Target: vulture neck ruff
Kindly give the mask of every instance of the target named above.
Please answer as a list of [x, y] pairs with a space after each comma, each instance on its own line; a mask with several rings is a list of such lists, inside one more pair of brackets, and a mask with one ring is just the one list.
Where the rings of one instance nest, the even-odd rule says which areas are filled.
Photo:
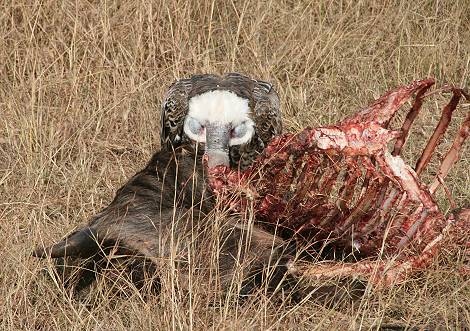
[[234, 127], [245, 121], [251, 121], [249, 116], [250, 110], [248, 100], [240, 97], [234, 93], [226, 90], [214, 90], [192, 97], [189, 101], [189, 111], [188, 115], [196, 119], [201, 123], [217, 123], [221, 125], [226, 125], [230, 124]]

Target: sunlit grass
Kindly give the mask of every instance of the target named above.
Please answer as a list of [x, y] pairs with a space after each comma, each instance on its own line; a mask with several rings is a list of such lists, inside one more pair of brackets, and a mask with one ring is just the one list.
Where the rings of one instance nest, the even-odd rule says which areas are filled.
[[[116, 189], [145, 164], [159, 143], [160, 101], [166, 88], [176, 79], [203, 72], [221, 73], [235, 71], [273, 82], [280, 93], [286, 131], [297, 131], [304, 127], [331, 124], [360, 108], [389, 89], [416, 79], [432, 76], [442, 83], [470, 86], [470, 3], [466, 1], [398, 1], [388, 2], [356, 1], [165, 1], [144, 2], [98, 1], [35, 1], [6, 2], [0, 6], [0, 178], [0, 256], [3, 263], [0, 274], [0, 327], [5, 330], [31, 329], [64, 330], [193, 329], [376, 329], [382, 324], [449, 329], [464, 329], [470, 326], [470, 287], [468, 281], [453, 272], [460, 262], [453, 256], [406, 283], [388, 290], [367, 293], [355, 301], [349, 300], [331, 306], [310, 298], [297, 305], [289, 303], [280, 294], [273, 298], [263, 295], [242, 305], [226, 304], [213, 306], [199, 295], [203, 290], [193, 283], [192, 300], [169, 286], [163, 287], [161, 295], [144, 299], [131, 285], [126, 298], [115, 298], [105, 282], [100, 282], [85, 303], [75, 298], [39, 270], [52, 264], [28, 256], [37, 243], [51, 243], [85, 222], [111, 200]], [[425, 105], [404, 154], [407, 160], [414, 163], [439, 117], [446, 96], [437, 96]], [[470, 195], [470, 155], [468, 145], [446, 182], [458, 205], [468, 203]], [[453, 140], [449, 132], [424, 178], [432, 178], [434, 166]], [[455, 131], [469, 109], [468, 102], [456, 110], [451, 132]], [[446, 212], [449, 206], [442, 191], [437, 195]]]

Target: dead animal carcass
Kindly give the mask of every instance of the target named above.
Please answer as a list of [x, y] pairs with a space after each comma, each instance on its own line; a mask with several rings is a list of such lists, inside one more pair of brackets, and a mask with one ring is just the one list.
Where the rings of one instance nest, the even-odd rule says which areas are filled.
[[[438, 125], [426, 146], [414, 169], [405, 163], [400, 154], [414, 120], [419, 112], [424, 99], [433, 92], [427, 92], [434, 83], [433, 79], [424, 79], [393, 90], [378, 99], [369, 106], [336, 125], [304, 130], [296, 134], [285, 134], [274, 139], [250, 168], [241, 173], [221, 166], [210, 169], [210, 183], [220, 200], [230, 204], [233, 210], [253, 210], [259, 223], [274, 224], [279, 232], [286, 230], [296, 238], [309, 242], [330, 242], [335, 246], [352, 253], [360, 260], [352, 263], [326, 262], [314, 264], [291, 263], [290, 269], [292, 273], [318, 278], [340, 276], [355, 276], [386, 285], [401, 280], [410, 272], [427, 267], [447, 238], [452, 238], [452, 242], [466, 246], [470, 237], [470, 209], [462, 209], [446, 218], [432, 196], [459, 156], [462, 146], [470, 131], [470, 112], [466, 118], [443, 160], [434, 181], [426, 186], [419, 177], [447, 128], [452, 114], [462, 96], [469, 97], [463, 90], [456, 88], [446, 88], [454, 94], [445, 107]], [[395, 114], [415, 92], [416, 96], [400, 130], [389, 130], [389, 124]], [[389, 143], [394, 143], [393, 148], [389, 152]]]
[[[206, 188], [206, 180], [201, 160], [180, 148], [175, 151], [162, 151], [155, 153], [148, 165], [129, 180], [117, 193], [111, 204], [93, 217], [89, 224], [79, 229], [51, 247], [40, 247], [34, 251], [33, 256], [58, 259], [59, 273], [66, 285], [78, 291], [93, 283], [97, 275], [108, 271], [106, 275], [114, 282], [116, 274], [130, 275], [130, 280], [139, 287], [151, 284], [158, 288], [165, 270], [175, 270], [171, 275], [179, 277], [170, 281], [180, 288], [188, 286], [190, 276], [195, 283], [198, 278], [203, 283], [209, 283], [209, 278], [216, 282], [216, 288], [225, 291], [240, 277], [239, 295], [247, 295], [260, 283], [275, 287], [286, 272], [286, 259], [282, 260], [283, 241], [261, 229], [247, 225], [234, 215], [219, 218], [215, 213], [211, 195]], [[269, 280], [263, 277], [270, 274]]]

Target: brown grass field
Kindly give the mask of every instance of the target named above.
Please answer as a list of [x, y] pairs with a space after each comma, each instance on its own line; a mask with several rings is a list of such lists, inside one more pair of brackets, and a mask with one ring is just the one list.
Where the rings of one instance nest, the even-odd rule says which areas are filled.
[[[271, 296], [262, 294], [243, 304], [210, 305], [208, 300], [197, 298], [198, 284], [193, 284], [192, 296], [164, 287], [161, 295], [144, 298], [136, 291], [129, 291], [126, 297], [116, 297], [105, 285], [98, 286], [86, 303], [73, 297], [57, 282], [44, 275], [43, 269], [52, 270], [52, 262], [30, 258], [31, 250], [40, 243], [51, 244], [83, 223], [111, 201], [116, 189], [145, 164], [153, 152], [159, 148], [160, 102], [167, 87], [176, 79], [203, 72], [220, 73], [236, 71], [273, 82], [280, 94], [286, 131], [297, 131], [304, 127], [331, 124], [360, 108], [389, 89], [419, 78], [435, 77], [440, 85], [447, 83], [466, 87], [470, 86], [470, 1], [404, 1], [248, 0], [208, 1], [23, 1], [2, 2], [0, 9], [0, 203], [0, 329], [5, 330], [210, 330], [379, 330], [394, 325], [394, 330], [417, 329], [470, 330], [470, 282], [455, 272], [462, 262], [459, 253], [442, 254], [434, 266], [404, 283], [388, 289], [368, 291], [361, 297], [327, 305], [315, 299], [315, 294], [294, 305], [281, 294]], [[405, 152], [408, 161], [414, 162], [440, 115], [439, 110], [450, 96], [436, 96], [426, 103]], [[457, 204], [468, 203], [470, 194], [470, 151], [468, 142], [447, 183]], [[451, 131], [455, 131], [469, 109], [468, 101], [456, 110]], [[448, 133], [433, 160], [434, 166], [453, 138]], [[450, 211], [441, 189], [437, 195], [444, 212]], [[430, 166], [426, 176], [432, 176], [434, 167]]]

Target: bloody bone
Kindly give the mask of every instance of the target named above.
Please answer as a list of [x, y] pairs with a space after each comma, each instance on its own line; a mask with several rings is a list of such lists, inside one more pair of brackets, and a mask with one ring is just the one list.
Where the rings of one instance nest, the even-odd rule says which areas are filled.
[[446, 105], [444, 109], [440, 120], [435, 130], [418, 161], [415, 169], [417, 174], [421, 174], [423, 170], [428, 163], [431, 158], [432, 153], [438, 144], [440, 140], [444, 134], [451, 120], [452, 114], [456, 107], [461, 97], [460, 89], [453, 89], [453, 95], [451, 100], [448, 105]]
[[[470, 113], [464, 122], [442, 164], [436, 179], [430, 189], [419, 179], [419, 175], [426, 166], [449, 124], [452, 113], [456, 108], [462, 95], [468, 97], [462, 89], [450, 88], [453, 94], [451, 101], [446, 105], [439, 123], [422, 154], [415, 170], [405, 163], [400, 154], [411, 126], [421, 107], [427, 91], [435, 82], [431, 79], [424, 79], [395, 89], [376, 100], [371, 105], [336, 125], [304, 130], [296, 134], [285, 134], [274, 139], [250, 168], [241, 173], [224, 167], [209, 168], [211, 188], [224, 201], [229, 201], [231, 208], [241, 211], [249, 207], [255, 211], [257, 222], [276, 224], [279, 230], [288, 229], [295, 234], [294, 238], [302, 238], [309, 242], [330, 242], [346, 251], [352, 252], [361, 260], [354, 263], [327, 262], [319, 264], [291, 264], [290, 269], [292, 273], [315, 277], [325, 277], [354, 275], [387, 285], [402, 279], [411, 271], [426, 267], [437, 253], [448, 233], [459, 236], [469, 232], [470, 222], [467, 217], [460, 217], [456, 223], [453, 215], [446, 219], [431, 196], [457, 159], [464, 142], [469, 135]], [[390, 130], [388, 125], [393, 116], [415, 92], [416, 97], [400, 131]], [[388, 146], [395, 139], [393, 153], [389, 153]], [[465, 242], [469, 237], [462, 237], [455, 241]], [[462, 215], [468, 215], [468, 209], [464, 210]]]
[[[452, 145], [441, 164], [436, 180], [431, 184], [430, 189], [431, 194], [433, 194], [437, 188], [439, 184], [439, 179], [444, 180], [454, 163], [458, 160], [460, 152], [462, 148], [463, 144], [470, 134], [470, 112], [469, 112], [460, 129], [454, 140]], [[470, 97], [467, 96], [467, 99], [470, 99]]]

